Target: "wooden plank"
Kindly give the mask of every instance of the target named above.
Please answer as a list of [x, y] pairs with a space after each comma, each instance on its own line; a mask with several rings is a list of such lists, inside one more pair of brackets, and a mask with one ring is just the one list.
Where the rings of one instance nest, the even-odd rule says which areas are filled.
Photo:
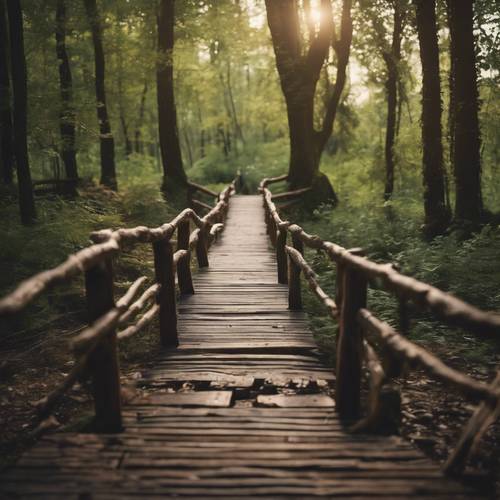
[[257, 398], [257, 405], [276, 407], [291, 408], [329, 407], [332, 408], [335, 406], [334, 400], [330, 397], [322, 394], [302, 395], [286, 395], [280, 394], [278, 395], [259, 395]]
[[158, 405], [191, 407], [192, 406], [217, 407], [230, 407], [232, 396], [233, 395], [232, 391], [204, 391], [202, 392], [176, 393], [158, 394], [152, 395], [148, 397], [150, 404]]

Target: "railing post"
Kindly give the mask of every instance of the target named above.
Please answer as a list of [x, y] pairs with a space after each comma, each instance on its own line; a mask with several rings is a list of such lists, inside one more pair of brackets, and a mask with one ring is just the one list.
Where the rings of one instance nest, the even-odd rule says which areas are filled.
[[355, 419], [359, 416], [360, 408], [361, 375], [363, 354], [363, 332], [357, 321], [357, 314], [360, 309], [366, 306], [367, 288], [367, 280], [360, 272], [347, 265], [343, 268], [342, 279], [342, 297], [340, 313], [339, 336], [337, 346], [336, 377], [336, 406], [341, 418], [345, 420]]
[[270, 224], [270, 216], [267, 204], [264, 199], [264, 212], [265, 216], [266, 232], [268, 235], [269, 236], [271, 235]]
[[196, 246], [196, 252], [198, 264], [199, 268], [207, 267], [209, 266], [208, 255], [208, 246], [207, 227], [206, 225], [200, 228], [198, 242]]
[[[341, 261], [336, 263], [336, 287], [335, 302], [339, 311], [341, 310], [343, 295], [344, 279], [344, 275], [345, 263]], [[357, 247], [348, 249], [348, 251], [351, 255], [360, 256], [364, 256], [364, 249]], [[338, 336], [337, 338], [337, 344], [338, 342]]]
[[[302, 305], [301, 288], [300, 275], [301, 271], [299, 267], [288, 254], [288, 281], [289, 289], [288, 294], [289, 310], [302, 310]], [[292, 233], [292, 239], [293, 247], [303, 255], [303, 242]]]
[[177, 248], [187, 250], [189, 254], [185, 258], [180, 260], [177, 265], [177, 274], [179, 287], [181, 294], [194, 294], [194, 290], [192, 280], [190, 264], [190, 252], [189, 248], [190, 228], [190, 223], [188, 219], [187, 221], [182, 222], [178, 225], [177, 236]]
[[276, 248], [277, 240], [277, 235], [278, 229], [275, 223], [275, 221], [272, 215], [273, 214], [270, 214], [269, 221], [270, 221], [269, 230], [269, 234], [271, 242], [274, 248], [275, 246]]
[[[89, 357], [88, 364], [92, 378], [92, 385], [95, 409], [95, 427], [97, 432], [110, 433], [120, 432], [122, 427], [119, 366], [117, 354], [117, 343], [116, 332], [114, 329], [105, 336], [94, 349]], [[85, 284], [89, 323], [92, 323], [110, 310], [115, 307], [113, 284], [113, 268], [111, 258], [97, 264], [85, 272]]]
[[287, 261], [287, 255], [285, 249], [287, 238], [287, 229], [280, 228], [278, 232], [278, 236], [276, 242], [276, 254], [278, 277], [278, 283], [283, 284], [287, 284], [288, 280]]
[[160, 306], [159, 319], [161, 344], [166, 347], [178, 347], [176, 302], [175, 289], [175, 273], [173, 261], [173, 251], [171, 241], [163, 239], [153, 243], [155, 271], [156, 280], [160, 285], [157, 301]]

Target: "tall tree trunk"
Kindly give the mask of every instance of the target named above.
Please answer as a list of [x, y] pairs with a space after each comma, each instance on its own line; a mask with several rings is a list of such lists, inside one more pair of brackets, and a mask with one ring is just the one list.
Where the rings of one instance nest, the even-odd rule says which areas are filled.
[[481, 185], [480, 136], [478, 113], [479, 107], [473, 27], [473, 0], [447, 0], [448, 18], [451, 41], [450, 46], [452, 65], [451, 85], [452, 105], [452, 130], [453, 160], [456, 196], [455, 201], [455, 217], [459, 220], [478, 221], [483, 211]]
[[13, 119], [14, 147], [16, 162], [21, 220], [23, 224], [32, 224], [36, 218], [36, 213], [29, 162], [27, 142], [27, 80], [26, 63], [24, 50], [23, 21], [20, 0], [8, 0], [7, 5], [10, 39], [10, 55], [14, 106]]
[[239, 120], [237, 115], [236, 106], [233, 94], [231, 79], [231, 69], [230, 62], [228, 59], [227, 63], [226, 74], [228, 98], [230, 106], [232, 118], [234, 123], [234, 135], [240, 139], [243, 144], [245, 144], [245, 140]]
[[[318, 33], [309, 32], [309, 47], [304, 55], [302, 47], [303, 43], [299, 20], [298, 3], [290, 0], [266, 0], [267, 18], [272, 37], [278, 71], [287, 109], [290, 138], [290, 150], [289, 183], [291, 188], [312, 186], [317, 201], [328, 200], [336, 204], [337, 198], [328, 179], [319, 173], [319, 166], [321, 155], [332, 132], [337, 110], [346, 79], [346, 69], [348, 61], [352, 36], [351, 0], [343, 0], [340, 38], [335, 37], [331, 0], [321, 0], [321, 21]], [[337, 76], [323, 118], [322, 128], [319, 132], [314, 129], [314, 98], [321, 69], [328, 57], [329, 49], [332, 44], [337, 56]]]
[[76, 156], [76, 144], [75, 133], [76, 115], [73, 104], [73, 93], [72, 76], [66, 46], [66, 11], [65, 0], [58, 0], [56, 10], [56, 53], [59, 65], [59, 76], [61, 99], [62, 103], [60, 115], [61, 153], [65, 168], [66, 178], [72, 181], [70, 190], [74, 191], [78, 182], [78, 176]]
[[143, 153], [144, 149], [142, 141], [142, 128], [144, 121], [145, 109], [146, 99], [148, 88], [148, 82], [149, 81], [145, 80], [141, 97], [139, 108], [138, 119], [136, 128], [134, 136], [134, 149], [136, 153]]
[[320, 152], [317, 147], [314, 126], [314, 100], [315, 84], [309, 83], [297, 88], [293, 88], [285, 93], [285, 99], [287, 106], [287, 113], [290, 137], [290, 151], [289, 182], [292, 188], [302, 187], [311, 185], [315, 176], [319, 170]]
[[403, 17], [399, 3], [396, 1], [394, 4], [394, 21], [392, 41], [390, 53], [383, 53], [388, 73], [386, 84], [387, 98], [387, 119], [385, 149], [386, 177], [384, 197], [385, 200], [390, 199], [393, 193], [394, 187], [395, 153], [395, 139], [397, 127], [398, 99], [399, 67], [401, 56], [401, 44], [403, 24]]
[[125, 144], [125, 154], [127, 158], [129, 158], [133, 151], [132, 142], [129, 137], [128, 132], [128, 126], [126, 120], [123, 106], [120, 104], [119, 108], [120, 110], [120, 121], [122, 129], [122, 133], [124, 138]]
[[13, 151], [13, 142], [12, 121], [11, 98], [9, 70], [9, 47], [6, 9], [4, 0], [0, 0], [0, 147], [1, 177], [4, 183], [9, 185], [13, 183], [14, 158]]
[[186, 147], [186, 149], [188, 156], [189, 165], [192, 167], [194, 162], [193, 158], [193, 154], [190, 135], [187, 127], [184, 127], [184, 135]]
[[120, 47], [118, 55], [118, 100], [119, 116], [123, 137], [125, 144], [125, 153], [127, 160], [133, 152], [133, 146], [129, 136], [129, 129], [125, 113], [124, 99], [123, 80], [123, 55]]
[[439, 64], [439, 54], [436, 19], [436, 5], [435, 0], [415, 0], [418, 36], [419, 40], [423, 79], [422, 92], [422, 131], [423, 153], [423, 176], [424, 194], [425, 228], [426, 233], [432, 236], [440, 233], [447, 227], [450, 217], [445, 201], [445, 182], [444, 177], [441, 120], [442, 109]]
[[175, 0], [160, 0], [159, 14], [157, 19], [158, 29], [158, 54], [157, 77], [157, 92], [159, 127], [160, 142], [163, 170], [163, 190], [168, 192], [170, 182], [175, 189], [176, 184], [185, 184], [187, 180], [183, 165], [177, 122], [177, 118], [174, 94], [173, 63], [175, 6]]
[[105, 61], [102, 36], [102, 28], [97, 7], [96, 0], [84, 0], [87, 16], [91, 27], [95, 58], [95, 87], [97, 106], [97, 115], [99, 123], [100, 131], [101, 183], [110, 189], [117, 190], [117, 184], [115, 162], [114, 140], [108, 115], [106, 100], [105, 81]]

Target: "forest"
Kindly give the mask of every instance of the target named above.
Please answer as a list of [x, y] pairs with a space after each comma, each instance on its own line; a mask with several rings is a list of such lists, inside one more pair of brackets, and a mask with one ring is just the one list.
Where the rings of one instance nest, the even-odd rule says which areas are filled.
[[[391, 263], [405, 274], [450, 293], [480, 309], [500, 313], [500, 39], [500, 0], [0, 0], [0, 297], [10, 294], [22, 280], [59, 264], [89, 244], [89, 235], [97, 230], [163, 225], [188, 206], [203, 214], [209, 203], [192, 199], [196, 191], [219, 192], [238, 175], [242, 194], [257, 194], [261, 179], [287, 175], [275, 193], [303, 190], [304, 196], [280, 207], [283, 218], [347, 249], [360, 248], [373, 262]], [[9, 464], [43, 432], [32, 414], [32, 402], [73, 363], [66, 341], [85, 324], [84, 284], [75, 282], [38, 299], [21, 315], [0, 317], [0, 420], [5, 420], [5, 434], [0, 441], [0, 466]], [[418, 371], [406, 383], [416, 402], [404, 405], [401, 433], [437, 461], [444, 461], [466, 417], [463, 401], [449, 401]], [[500, 364], [499, 338], [479, 338], [458, 327], [441, 325], [425, 312], [415, 312], [409, 339], [437, 354], [451, 366], [488, 381]], [[326, 358], [335, 359], [337, 330], [311, 292], [304, 290], [304, 305], [315, 338]], [[123, 289], [139, 275], [151, 273], [152, 256], [144, 250], [127, 251], [116, 265], [121, 274], [116, 288]], [[498, 421], [488, 432], [473, 465], [480, 471], [496, 475], [500, 453]], [[122, 366], [132, 375], [157, 347], [152, 325], [143, 341], [120, 352]], [[379, 317], [392, 324], [398, 301], [382, 290], [368, 289], [368, 300]], [[305, 251], [323, 289], [334, 297], [336, 272], [318, 253]], [[67, 399], [57, 418], [45, 425], [51, 428], [73, 420], [88, 400], [83, 391]]]

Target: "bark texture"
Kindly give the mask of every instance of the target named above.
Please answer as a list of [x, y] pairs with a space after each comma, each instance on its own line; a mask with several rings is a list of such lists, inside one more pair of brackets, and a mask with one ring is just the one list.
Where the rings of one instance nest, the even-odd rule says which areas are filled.
[[483, 211], [481, 184], [480, 137], [478, 113], [479, 107], [473, 27], [473, 0], [447, 0], [448, 20], [450, 31], [450, 49], [452, 74], [450, 79], [452, 100], [451, 131], [453, 148], [452, 153], [452, 160], [454, 168], [456, 197], [455, 198], [455, 216], [457, 220], [478, 221]]
[[177, 185], [186, 185], [187, 179], [183, 165], [177, 122], [177, 117], [174, 94], [173, 65], [175, 6], [175, 0], [161, 0], [157, 19], [158, 29], [158, 54], [157, 77], [157, 93], [160, 143], [163, 171], [163, 190], [168, 191]]
[[13, 184], [14, 161], [13, 150], [11, 92], [9, 74], [9, 47], [6, 8], [4, 0], [0, 0], [0, 163], [2, 181], [6, 184]]
[[65, 0], [58, 0], [56, 10], [56, 51], [59, 67], [59, 76], [61, 99], [62, 103], [60, 117], [61, 154], [64, 164], [67, 179], [73, 181], [71, 187], [74, 190], [78, 181], [78, 176], [76, 156], [76, 144], [75, 133], [76, 115], [73, 103], [73, 87], [71, 70], [66, 45], [66, 9]]
[[19, 0], [7, 0], [7, 10], [9, 22], [10, 44], [10, 54], [14, 109], [13, 116], [14, 149], [16, 161], [17, 174], [21, 220], [23, 224], [32, 224], [36, 218], [36, 213], [29, 162], [27, 142], [27, 77], [24, 44], [22, 10]]
[[91, 27], [95, 58], [95, 87], [97, 106], [97, 115], [99, 123], [100, 133], [101, 178], [100, 183], [113, 190], [117, 189], [114, 140], [108, 115], [106, 100], [105, 81], [105, 61], [102, 36], [102, 28], [97, 7], [96, 0], [84, 0], [87, 16]]
[[393, 193], [394, 189], [395, 151], [395, 142], [397, 122], [398, 102], [399, 70], [399, 66], [401, 58], [401, 47], [403, 24], [403, 14], [398, 1], [394, 2], [394, 23], [392, 41], [390, 51], [384, 52], [383, 56], [386, 64], [387, 70], [386, 90], [387, 94], [387, 118], [385, 150], [386, 176], [384, 198], [386, 200], [390, 199]]
[[431, 236], [440, 233], [447, 227], [450, 217], [449, 211], [445, 202], [445, 184], [443, 164], [443, 155], [441, 121], [442, 109], [439, 64], [439, 54], [436, 19], [436, 5], [435, 0], [415, 0], [418, 37], [419, 39], [423, 79], [422, 92], [422, 127], [423, 161], [424, 206], [425, 214], [425, 229]]

